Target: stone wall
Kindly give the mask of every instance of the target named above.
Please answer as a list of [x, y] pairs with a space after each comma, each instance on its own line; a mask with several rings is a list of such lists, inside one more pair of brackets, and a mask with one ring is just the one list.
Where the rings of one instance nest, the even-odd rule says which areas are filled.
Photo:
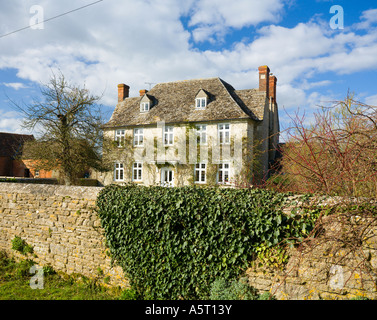
[[341, 300], [359, 298], [377, 299], [377, 218], [372, 217], [366, 218], [357, 217], [351, 218], [345, 215], [332, 215], [322, 219], [320, 226], [321, 233], [316, 238], [308, 239], [297, 247], [288, 250], [289, 259], [287, 264], [276, 267], [256, 263], [247, 272], [250, 285], [262, 291], [267, 291], [276, 296], [277, 300], [308, 300], [331, 299]]
[[[70, 274], [75, 273], [102, 280], [109, 280], [109, 285], [128, 286], [127, 282], [120, 267], [112, 266], [105, 243], [105, 237], [95, 210], [96, 198], [102, 187], [68, 187], [64, 186], [14, 183], [0, 183], [0, 249], [19, 258], [26, 258], [12, 249], [12, 241], [17, 235], [33, 247], [34, 253], [27, 256], [42, 266], [50, 265], [56, 270]], [[321, 234], [314, 239], [306, 241], [298, 247], [289, 250], [288, 264], [278, 267], [269, 266], [264, 263], [260, 265], [256, 262], [247, 272], [250, 285], [261, 291], [269, 291], [279, 299], [295, 300], [314, 299], [348, 299], [358, 297], [377, 298], [377, 217], [345, 217], [334, 215], [323, 218], [321, 225]]]
[[[34, 254], [28, 256], [41, 266], [50, 265], [57, 271], [61, 271], [69, 274], [76, 273], [92, 278], [101, 276], [100, 278], [110, 285], [126, 286], [127, 284], [120, 267], [113, 267], [106, 248], [103, 230], [100, 225], [100, 221], [95, 212], [95, 199], [102, 188], [96, 187], [70, 187], [54, 185], [44, 185], [13, 183], [0, 183], [0, 250], [6, 250], [9, 254], [17, 256], [16, 252], [12, 248], [11, 240], [16, 236], [20, 237], [33, 247]], [[18, 257], [23, 257], [20, 253]]]

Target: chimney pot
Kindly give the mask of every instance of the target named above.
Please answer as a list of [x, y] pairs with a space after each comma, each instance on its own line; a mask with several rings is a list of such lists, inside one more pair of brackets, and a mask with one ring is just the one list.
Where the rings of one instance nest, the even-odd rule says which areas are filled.
[[125, 98], [129, 97], [129, 91], [130, 87], [128, 85], [124, 84], [118, 84], [118, 102], [120, 102], [124, 100]]
[[145, 95], [148, 91], [149, 90], [143, 89], [139, 91], [141, 97]]

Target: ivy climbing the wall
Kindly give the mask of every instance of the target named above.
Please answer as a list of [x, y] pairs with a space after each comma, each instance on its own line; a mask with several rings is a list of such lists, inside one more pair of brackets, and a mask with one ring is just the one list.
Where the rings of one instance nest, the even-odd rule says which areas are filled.
[[123, 269], [132, 287], [142, 299], [208, 299], [211, 285], [217, 278], [230, 280], [239, 277], [248, 267], [258, 248], [274, 246], [290, 238], [298, 238], [306, 236], [314, 224], [316, 212], [310, 212], [306, 215], [287, 215], [282, 213], [282, 207], [287, 204], [288, 195], [265, 190], [253, 189], [238, 189], [194, 187], [190, 186], [178, 188], [148, 187], [130, 185], [124, 186], [111, 185], [103, 189], [97, 199], [98, 212], [112, 257]]

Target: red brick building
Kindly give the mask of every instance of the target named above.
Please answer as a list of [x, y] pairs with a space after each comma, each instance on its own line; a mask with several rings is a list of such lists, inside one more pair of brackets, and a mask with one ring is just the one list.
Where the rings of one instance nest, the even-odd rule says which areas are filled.
[[36, 177], [43, 178], [51, 178], [52, 172], [43, 170], [37, 171], [33, 169], [33, 165], [34, 161], [30, 160], [22, 160], [21, 158], [23, 146], [25, 142], [29, 141], [34, 140], [34, 136], [30, 135], [10, 133], [6, 133], [0, 132], [0, 176], [17, 177], [28, 177], [32, 178]]

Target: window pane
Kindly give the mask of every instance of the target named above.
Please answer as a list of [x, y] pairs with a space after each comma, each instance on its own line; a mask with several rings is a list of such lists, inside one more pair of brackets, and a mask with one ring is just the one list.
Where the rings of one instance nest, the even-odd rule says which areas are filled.
[[230, 133], [229, 132], [225, 132], [225, 143], [229, 143], [230, 141]]
[[203, 131], [201, 139], [201, 143], [205, 144], [206, 143], [207, 143], [206, 137], [206, 133], [204, 132]]

